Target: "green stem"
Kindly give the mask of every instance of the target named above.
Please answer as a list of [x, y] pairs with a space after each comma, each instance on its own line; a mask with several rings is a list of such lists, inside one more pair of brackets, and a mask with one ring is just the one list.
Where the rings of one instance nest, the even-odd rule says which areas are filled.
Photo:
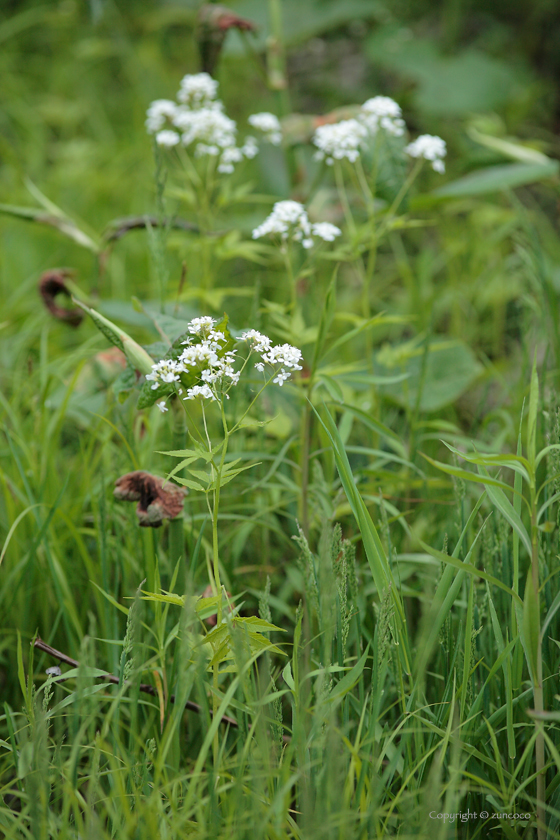
[[[301, 451], [301, 490], [300, 507], [301, 525], [306, 537], [309, 533], [309, 510], [308, 499], [309, 477], [310, 440], [311, 436], [311, 407], [307, 398], [301, 422], [301, 438], [302, 442]], [[307, 391], [307, 397], [309, 398], [311, 387], [310, 381]]]
[[343, 179], [341, 165], [338, 161], [334, 161], [334, 172], [337, 189], [343, 209], [347, 225], [352, 236], [355, 236], [356, 232], [356, 228], [353, 216], [350, 207]]
[[[185, 554], [184, 531], [184, 523], [182, 514], [169, 521], [169, 556], [172, 572], [176, 563], [181, 560], [181, 567], [178, 578], [178, 582], [179, 592], [184, 589]], [[172, 450], [182, 450], [186, 448], [187, 442], [187, 437], [186, 418], [185, 413], [182, 409], [177, 398], [172, 401], [174, 418], [174, 422], [172, 434]], [[181, 472], [177, 474], [181, 476]]]
[[283, 254], [290, 287], [291, 297], [291, 304], [292, 314], [295, 314], [297, 303], [297, 295], [296, 280], [293, 269], [291, 257], [291, 247], [287, 244], [283, 246]]

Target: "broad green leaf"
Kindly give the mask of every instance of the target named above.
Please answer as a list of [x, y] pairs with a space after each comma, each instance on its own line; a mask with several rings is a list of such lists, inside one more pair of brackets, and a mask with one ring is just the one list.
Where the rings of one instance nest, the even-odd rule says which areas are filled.
[[406, 405], [414, 411], [419, 399], [419, 407], [421, 412], [432, 412], [452, 403], [462, 395], [483, 372], [483, 368], [467, 345], [459, 341], [443, 339], [435, 339], [430, 342], [428, 349], [416, 346], [408, 348], [408, 344], [384, 349], [377, 354], [373, 371], [377, 375], [389, 376], [398, 373], [407, 375], [404, 382], [380, 384], [378, 388], [381, 394], [392, 399], [400, 405]]
[[517, 163], [494, 166], [480, 170], [448, 183], [433, 191], [432, 195], [438, 198], [459, 198], [490, 193], [515, 188], [523, 185], [553, 178], [558, 175], [559, 165], [557, 161], [551, 160], [548, 164], [532, 163]]
[[375, 27], [366, 42], [366, 50], [371, 62], [395, 74], [402, 80], [414, 83], [413, 100], [417, 109], [423, 114], [436, 114], [446, 119], [469, 116], [473, 113], [484, 113], [502, 109], [506, 104], [519, 98], [519, 91], [526, 89], [527, 78], [518, 62], [508, 62], [473, 47], [444, 50], [441, 38], [425, 36], [415, 30], [414, 34], [403, 26], [400, 18], [393, 22], [381, 23]]
[[91, 308], [81, 301], [72, 296], [74, 303], [86, 312], [92, 319], [97, 327], [108, 339], [112, 344], [120, 348], [125, 354], [131, 365], [142, 373], [146, 374], [151, 372], [154, 361], [146, 351], [125, 332], [98, 312]]

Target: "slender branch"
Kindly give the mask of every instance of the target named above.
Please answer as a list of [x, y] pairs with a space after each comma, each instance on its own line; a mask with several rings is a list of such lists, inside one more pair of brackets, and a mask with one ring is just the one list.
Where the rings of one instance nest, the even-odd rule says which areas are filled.
[[178, 218], [172, 219], [163, 218], [161, 219], [155, 216], [145, 215], [124, 218], [111, 222], [107, 229], [102, 236], [105, 241], [110, 242], [118, 240], [132, 230], [143, 229], [148, 227], [155, 228], [161, 226], [184, 230], [196, 233], [200, 233], [199, 227], [190, 221]]
[[[64, 663], [74, 668], [78, 668], [81, 664], [77, 661], [47, 644], [38, 637], [34, 640], [34, 647], [42, 651]], [[153, 696], [157, 696], [157, 692], [155, 688], [148, 684], [141, 683], [138, 689], [142, 692]], [[200, 705], [192, 701], [187, 700], [184, 708], [199, 714], [203, 711]], [[113, 674], [105, 673], [102, 678], [108, 682], [119, 685], [119, 678]], [[229, 716], [222, 715], [221, 721], [233, 727], [238, 728], [238, 722]], [[175, 703], [175, 696], [171, 695], [170, 699], [171, 703]], [[210, 715], [213, 716], [214, 712], [210, 710]]]

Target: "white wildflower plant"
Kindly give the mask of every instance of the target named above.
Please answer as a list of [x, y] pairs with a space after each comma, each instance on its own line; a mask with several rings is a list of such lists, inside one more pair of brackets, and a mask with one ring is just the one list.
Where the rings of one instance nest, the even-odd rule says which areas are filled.
[[282, 133], [280, 121], [275, 115], [269, 112], [262, 112], [249, 116], [248, 121], [249, 125], [261, 132], [265, 140], [273, 145], [280, 145], [282, 141]]
[[252, 357], [257, 359], [254, 368], [264, 375], [263, 387], [271, 383], [281, 386], [291, 377], [293, 372], [301, 369], [302, 354], [298, 348], [288, 344], [274, 345], [269, 337], [255, 330], [244, 331], [238, 340], [231, 335], [225, 318], [219, 323], [209, 315], [189, 321], [186, 333], [173, 344], [166, 357], [153, 364], [151, 372], [146, 375], [139, 401], [138, 408], [145, 408], [155, 404], [163, 413], [167, 410], [166, 399], [174, 394], [184, 401], [198, 400], [221, 403], [229, 397], [229, 391], [238, 384]]
[[252, 231], [252, 239], [257, 239], [270, 235], [279, 237], [283, 243], [290, 239], [296, 242], [300, 242], [305, 249], [310, 249], [316, 244], [316, 240], [331, 242], [342, 233], [338, 227], [328, 222], [311, 223], [306, 210], [301, 203], [291, 200], [284, 200], [274, 204], [272, 211], [262, 224]]
[[147, 112], [146, 127], [148, 134], [153, 134], [158, 145], [165, 148], [180, 146], [190, 149], [196, 158], [211, 157], [216, 159], [218, 172], [226, 174], [232, 173], [236, 165], [244, 159], [252, 159], [258, 152], [258, 146], [254, 137], [247, 137], [241, 146], [237, 145], [237, 124], [225, 114], [223, 103], [217, 98], [218, 82], [205, 72], [186, 76], [182, 79], [176, 102], [169, 100], [157, 100], [151, 103]]
[[[313, 137], [313, 142], [317, 149], [315, 156], [315, 160], [324, 160], [329, 166], [347, 159], [352, 164], [357, 162], [363, 152], [381, 132], [393, 138], [404, 137], [406, 130], [406, 124], [403, 118], [401, 109], [397, 102], [387, 96], [376, 96], [367, 100], [360, 108], [355, 118], [342, 120], [336, 123], [322, 125], [317, 128]], [[410, 157], [429, 161], [436, 172], [445, 173], [446, 144], [440, 137], [429, 135], [421, 135], [404, 148], [404, 153]]]
[[316, 131], [313, 140], [318, 150], [315, 154], [315, 159], [326, 161], [327, 165], [332, 165], [336, 161], [347, 160], [352, 163], [356, 162], [368, 137], [368, 128], [356, 119], [348, 119], [336, 123], [319, 126]]
[[414, 158], [422, 158], [430, 162], [434, 171], [441, 173], [445, 173], [445, 166], [444, 159], [446, 155], [446, 143], [439, 136], [425, 135], [421, 135], [417, 139], [406, 146], [404, 150], [407, 155]]
[[384, 130], [390, 135], [397, 137], [403, 136], [407, 126], [402, 118], [402, 112], [400, 106], [391, 98], [384, 96], [376, 96], [366, 101], [361, 107], [358, 119], [368, 130], [371, 135], [375, 136], [380, 129]]

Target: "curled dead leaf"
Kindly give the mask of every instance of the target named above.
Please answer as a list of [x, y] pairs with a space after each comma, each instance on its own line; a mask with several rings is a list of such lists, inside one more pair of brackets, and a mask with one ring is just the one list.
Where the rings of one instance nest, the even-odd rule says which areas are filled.
[[78, 308], [67, 308], [57, 305], [56, 300], [57, 296], [62, 295], [71, 299], [72, 295], [64, 280], [72, 275], [72, 271], [68, 269], [52, 269], [43, 273], [39, 282], [39, 292], [47, 309], [56, 318], [72, 326], [77, 327], [82, 322], [84, 315]]
[[160, 527], [165, 519], [174, 519], [183, 511], [184, 498], [188, 491], [186, 489], [144, 471], [133, 471], [122, 476], [115, 481], [114, 497], [123, 501], [137, 501], [136, 513], [141, 527]]
[[225, 38], [229, 29], [235, 28], [243, 32], [251, 32], [256, 31], [257, 27], [253, 22], [238, 15], [229, 8], [221, 5], [211, 4], [205, 4], [200, 7], [198, 14], [198, 24], [196, 36], [199, 48], [201, 59], [202, 70], [212, 75], [218, 62]]

